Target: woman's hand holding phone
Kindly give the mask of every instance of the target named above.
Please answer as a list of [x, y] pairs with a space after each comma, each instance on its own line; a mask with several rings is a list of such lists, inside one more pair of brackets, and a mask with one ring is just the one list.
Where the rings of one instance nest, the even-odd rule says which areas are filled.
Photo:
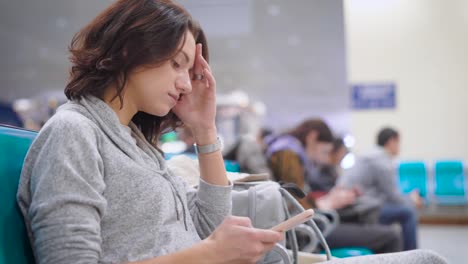
[[300, 224], [304, 223], [309, 220], [313, 217], [314, 213], [313, 209], [308, 209], [296, 215], [277, 225], [270, 229], [276, 231], [281, 232], [285, 232], [291, 229]]

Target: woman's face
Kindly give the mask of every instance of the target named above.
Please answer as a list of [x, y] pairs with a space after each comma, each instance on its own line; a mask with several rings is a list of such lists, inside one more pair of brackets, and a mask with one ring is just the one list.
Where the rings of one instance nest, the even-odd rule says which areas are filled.
[[190, 93], [192, 89], [191, 84], [192, 68], [194, 63], [195, 57], [196, 44], [193, 35], [187, 31], [182, 48], [175, 57], [157, 67], [142, 66], [137, 68], [129, 74], [125, 95], [138, 111], [142, 111], [155, 116], [166, 116], [172, 108], [177, 104], [179, 99], [183, 94]]
[[348, 152], [345, 146], [343, 145], [337, 150], [331, 152], [330, 155], [330, 164], [336, 166], [340, 165], [341, 162]]
[[332, 143], [324, 142], [317, 142], [316, 148], [312, 155], [312, 160], [321, 164], [328, 164], [329, 162], [329, 155], [333, 147]]
[[322, 142], [317, 140], [317, 132], [313, 131], [309, 133], [309, 134], [306, 138], [306, 146], [305, 146], [308, 158], [313, 161], [319, 163], [323, 164], [327, 164], [329, 161], [329, 155], [333, 147], [332, 143], [326, 142]]

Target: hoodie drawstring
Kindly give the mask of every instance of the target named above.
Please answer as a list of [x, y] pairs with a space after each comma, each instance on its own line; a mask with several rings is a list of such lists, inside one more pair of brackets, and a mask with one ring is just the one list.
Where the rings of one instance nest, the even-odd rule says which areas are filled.
[[172, 190], [173, 197], [175, 204], [176, 215], [178, 222], [180, 219], [178, 201], [176, 200], [179, 200], [182, 206], [182, 210], [184, 225], [186, 231], [188, 231], [188, 227], [186, 217], [186, 209], [182, 199], [180, 195], [175, 189], [175, 188], [172, 184], [172, 182], [170, 183], [171, 187], [171, 192]]

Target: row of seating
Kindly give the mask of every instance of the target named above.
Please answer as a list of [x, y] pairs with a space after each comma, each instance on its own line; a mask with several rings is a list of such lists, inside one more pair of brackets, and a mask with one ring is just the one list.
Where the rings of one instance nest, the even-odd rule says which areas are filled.
[[[16, 191], [20, 173], [24, 157], [30, 145], [37, 133], [20, 129], [0, 125], [0, 197], [3, 207], [0, 211], [0, 264], [9, 263], [34, 263], [32, 253], [26, 233], [26, 229], [24, 224], [16, 202]], [[434, 177], [434, 193], [436, 200], [439, 204], [467, 204], [465, 188], [465, 178], [463, 170], [463, 163], [459, 161], [443, 161], [436, 163]], [[424, 162], [402, 162], [398, 168], [400, 179], [400, 183], [403, 192], [409, 192], [414, 189], [419, 189], [422, 196], [428, 199], [431, 197], [431, 183], [428, 171]], [[341, 257], [350, 256], [349, 249], [334, 249], [336, 252], [332, 255]], [[359, 255], [364, 255], [361, 249], [356, 249]]]
[[464, 205], [468, 204], [468, 198], [466, 192], [466, 176], [463, 162], [458, 160], [441, 160], [435, 162], [433, 169], [429, 169], [425, 162], [421, 161], [401, 162], [398, 166], [399, 183], [402, 193], [408, 193], [417, 188], [427, 203], [434, 203], [438, 205]]
[[[0, 125], [0, 198], [3, 206], [0, 212], [0, 264], [15, 263], [34, 263], [34, 259], [21, 213], [16, 202], [16, 193], [20, 174], [24, 158], [30, 145], [36, 136], [36, 132], [29, 131], [17, 128]], [[336, 248], [331, 250], [333, 257], [348, 257], [352, 256], [372, 254], [371, 251], [365, 248]], [[232, 171], [238, 171], [238, 165], [230, 161], [226, 161], [226, 167]]]

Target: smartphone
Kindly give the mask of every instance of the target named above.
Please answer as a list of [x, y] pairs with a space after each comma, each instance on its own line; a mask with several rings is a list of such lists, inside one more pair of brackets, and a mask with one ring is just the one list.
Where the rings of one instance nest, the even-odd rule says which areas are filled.
[[280, 232], [285, 232], [300, 224], [301, 224], [309, 220], [313, 217], [314, 213], [313, 209], [309, 209], [304, 211], [273, 227], [270, 229], [272, 230]]

